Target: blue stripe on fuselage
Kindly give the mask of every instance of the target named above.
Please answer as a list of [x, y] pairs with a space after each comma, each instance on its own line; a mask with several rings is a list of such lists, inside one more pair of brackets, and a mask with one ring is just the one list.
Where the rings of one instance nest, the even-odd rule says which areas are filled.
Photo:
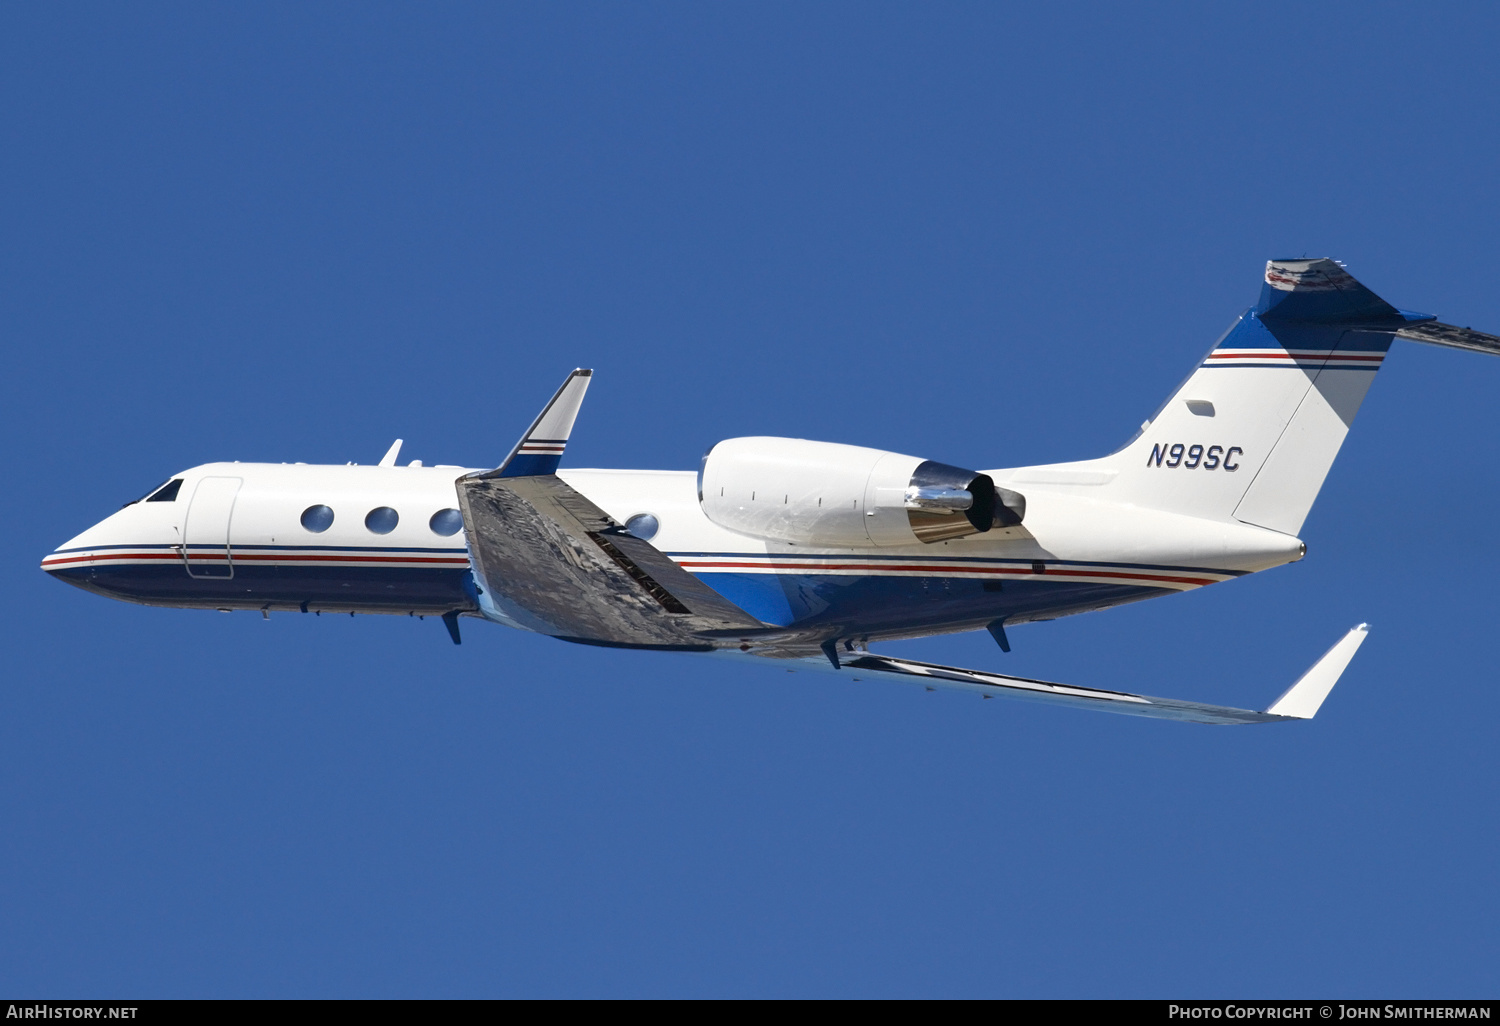
[[211, 608], [306, 607], [310, 609], [364, 610], [371, 612], [439, 612], [474, 609], [465, 581], [471, 571], [463, 567], [353, 567], [345, 565], [285, 566], [235, 565], [233, 577], [191, 577], [181, 563], [65, 567], [49, 570], [52, 575], [77, 586], [113, 598], [145, 604]]
[[[972, 577], [895, 574], [820, 574], [810, 565], [805, 573], [695, 572], [695, 576], [764, 623], [780, 626], [834, 626], [849, 634], [938, 630], [1002, 619], [1013, 621], [1048, 618], [1128, 603], [1174, 590], [1142, 584], [1027, 579], [999, 581]], [[470, 610], [477, 607], [467, 589], [468, 569], [461, 567], [368, 567], [338, 563], [302, 565], [235, 563], [233, 577], [193, 577], [178, 562], [127, 563], [51, 568], [53, 576], [106, 596], [153, 605], [222, 608], [298, 607], [379, 612]], [[955, 574], [978, 562], [1004, 564], [1012, 561], [927, 557], [933, 563], [952, 563]], [[1154, 571], [1187, 569], [1147, 564], [1071, 564], [1067, 566], [1131, 566]], [[401, 550], [350, 547], [342, 550], [397, 555]], [[777, 554], [777, 560], [826, 559], [830, 557]], [[860, 556], [869, 560], [911, 561], [911, 557]], [[463, 549], [403, 551], [462, 553]], [[292, 550], [318, 547], [276, 546]]]

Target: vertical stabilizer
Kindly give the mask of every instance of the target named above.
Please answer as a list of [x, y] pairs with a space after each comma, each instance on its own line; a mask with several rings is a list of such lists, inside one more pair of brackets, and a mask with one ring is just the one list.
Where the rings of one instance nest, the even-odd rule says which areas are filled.
[[1259, 303], [1241, 316], [1131, 444], [1104, 460], [1034, 470], [1060, 472], [1066, 467], [1114, 471], [1106, 487], [1089, 489], [1096, 497], [1216, 520], [1235, 520], [1292, 535], [1298, 534], [1394, 335], [1416, 316], [1399, 312], [1354, 279], [1335, 260], [1269, 260]]

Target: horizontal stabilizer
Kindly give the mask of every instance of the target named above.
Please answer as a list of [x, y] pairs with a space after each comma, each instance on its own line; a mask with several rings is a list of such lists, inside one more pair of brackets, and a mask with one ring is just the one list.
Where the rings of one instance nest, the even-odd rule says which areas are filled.
[[[1137, 716], [1212, 724], [1240, 724], [1273, 722], [1312, 718], [1364, 638], [1367, 627], [1363, 624], [1353, 629], [1269, 709], [1263, 712], [1055, 683], [988, 672], [962, 669], [866, 653], [843, 657], [840, 673], [860, 679], [876, 678], [980, 692], [984, 697], [1006, 697]], [[826, 660], [810, 656], [799, 661], [808, 668], [832, 671]]]
[[568, 377], [504, 460], [497, 468], [482, 475], [486, 478], [505, 478], [554, 474], [559, 466], [568, 440], [592, 376], [591, 369], [575, 369]]
[[1434, 321], [1427, 321], [1406, 326], [1395, 333], [1397, 338], [1429, 344], [1492, 354], [1500, 356], [1500, 337], [1475, 331], [1466, 327], [1459, 327]]

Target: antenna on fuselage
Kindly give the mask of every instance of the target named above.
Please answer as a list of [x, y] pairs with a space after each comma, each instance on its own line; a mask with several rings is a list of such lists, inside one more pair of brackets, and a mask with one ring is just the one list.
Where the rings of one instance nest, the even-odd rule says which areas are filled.
[[381, 460], [378, 465], [382, 467], [395, 467], [403, 443], [403, 439], [397, 438]]

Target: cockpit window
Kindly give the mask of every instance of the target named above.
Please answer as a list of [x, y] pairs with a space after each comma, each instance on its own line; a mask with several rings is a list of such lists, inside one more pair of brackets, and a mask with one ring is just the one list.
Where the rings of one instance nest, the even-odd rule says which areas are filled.
[[148, 497], [145, 501], [150, 502], [171, 502], [176, 500], [183, 483], [182, 479], [173, 479]]
[[182, 482], [181, 479], [174, 479], [166, 483], [155, 487], [140, 497], [123, 504], [122, 508], [144, 501], [175, 501]]

